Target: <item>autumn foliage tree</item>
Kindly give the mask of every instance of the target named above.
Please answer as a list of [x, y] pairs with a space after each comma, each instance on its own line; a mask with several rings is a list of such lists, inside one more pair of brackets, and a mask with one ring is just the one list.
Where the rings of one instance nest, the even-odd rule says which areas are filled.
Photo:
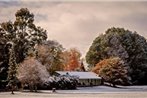
[[125, 66], [123, 60], [119, 59], [121, 58], [116, 57], [112, 57], [108, 59], [105, 59], [101, 61], [97, 64], [96, 65], [93, 69], [92, 71], [100, 75], [104, 80], [104, 81], [109, 83], [113, 85], [114, 87], [116, 84], [121, 85], [129, 85], [130, 83], [130, 77], [128, 75], [127, 67]]
[[75, 71], [80, 68], [81, 64], [81, 60], [80, 59], [81, 55], [79, 51], [77, 49], [73, 48], [70, 49], [65, 51], [64, 51], [63, 55], [64, 59], [64, 70], [67, 71]]

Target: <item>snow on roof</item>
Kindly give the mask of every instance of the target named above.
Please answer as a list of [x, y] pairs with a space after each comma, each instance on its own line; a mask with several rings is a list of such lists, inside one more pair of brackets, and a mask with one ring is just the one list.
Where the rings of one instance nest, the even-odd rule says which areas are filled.
[[80, 78], [78, 79], [101, 79], [101, 77], [100, 77], [96, 74], [93, 72], [85, 72], [71, 71], [57, 71], [55, 72], [61, 75], [65, 75], [76, 76]]

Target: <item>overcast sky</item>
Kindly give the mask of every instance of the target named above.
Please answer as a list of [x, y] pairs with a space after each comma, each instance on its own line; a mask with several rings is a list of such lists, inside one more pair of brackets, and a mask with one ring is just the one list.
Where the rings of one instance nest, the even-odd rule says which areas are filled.
[[40, 26], [47, 30], [48, 32], [48, 39], [55, 40], [56, 40], [60, 43], [66, 48], [75, 47], [80, 50], [80, 51], [84, 56], [86, 52], [87, 52], [89, 47], [94, 39], [100, 34], [105, 32], [108, 28], [113, 27], [122, 27], [126, 29], [128, 29], [132, 31], [136, 31], [141, 35], [142, 35], [147, 38], [147, 2], [115, 2], [117, 1], [105, 2], [100, 1], [98, 2], [84, 2], [80, 1], [74, 2], [60, 2], [60, 0], [56, 0], [56, 2], [50, 2], [53, 0], [43, 0], [45, 1], [37, 0], [27, 0], [5, 0], [5, 2], [1, 0], [0, 1], [0, 22], [12, 20], [13, 22], [15, 17], [15, 12], [19, 9], [23, 7], [27, 8], [32, 12], [34, 13], [35, 17], [35, 21], [36, 25]]

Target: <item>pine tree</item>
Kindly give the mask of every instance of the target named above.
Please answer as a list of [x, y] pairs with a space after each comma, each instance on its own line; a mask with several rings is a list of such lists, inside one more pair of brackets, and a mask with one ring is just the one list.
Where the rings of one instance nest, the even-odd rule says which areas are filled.
[[17, 79], [16, 75], [17, 73], [17, 66], [15, 54], [14, 50], [13, 46], [14, 48], [13, 43], [9, 49], [9, 65], [8, 76], [7, 80], [9, 81], [8, 84], [11, 88], [12, 94], [14, 94], [14, 92], [13, 92], [16, 85]]

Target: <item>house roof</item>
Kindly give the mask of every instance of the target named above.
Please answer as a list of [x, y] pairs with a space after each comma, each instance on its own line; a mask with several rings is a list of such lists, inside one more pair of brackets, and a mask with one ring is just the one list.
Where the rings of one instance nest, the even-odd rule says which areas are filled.
[[96, 74], [93, 72], [85, 72], [71, 71], [57, 71], [55, 72], [61, 75], [65, 75], [76, 76], [80, 78], [78, 79], [101, 79], [101, 77], [100, 77]]

